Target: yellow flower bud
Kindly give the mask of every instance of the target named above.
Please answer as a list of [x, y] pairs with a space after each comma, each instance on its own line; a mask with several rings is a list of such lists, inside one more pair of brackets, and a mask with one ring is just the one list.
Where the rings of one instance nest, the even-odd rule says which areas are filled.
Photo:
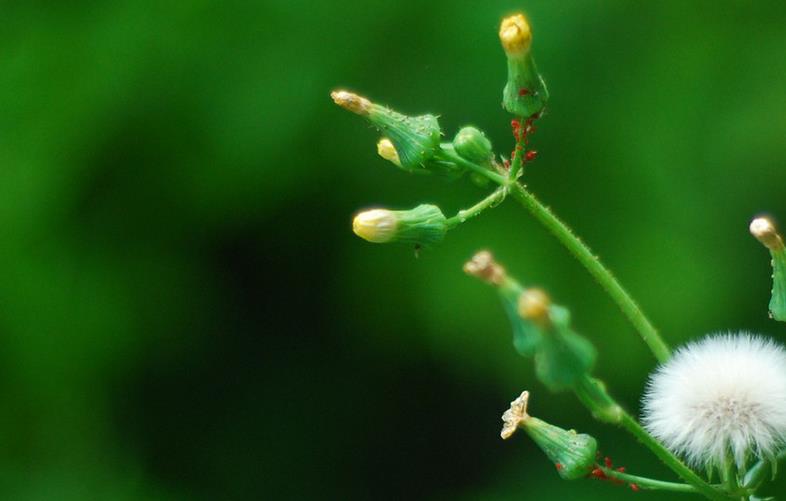
[[415, 245], [421, 247], [426, 247], [437, 243], [443, 239], [448, 230], [447, 220], [438, 206], [427, 204], [422, 204], [412, 209], [406, 210], [373, 209], [359, 213], [353, 220], [353, 231], [360, 237], [372, 243], [381, 243], [396, 242]]
[[532, 288], [526, 290], [519, 296], [518, 303], [518, 312], [521, 317], [525, 319], [541, 323], [548, 323], [549, 319], [549, 311], [551, 304], [549, 296], [541, 289]]
[[377, 144], [377, 152], [382, 158], [391, 162], [397, 166], [401, 168], [401, 164], [398, 153], [395, 148], [392, 142], [387, 138], [382, 138]]
[[505, 52], [510, 55], [518, 55], [526, 53], [530, 48], [532, 37], [530, 27], [525, 17], [521, 14], [517, 14], [506, 18], [504, 18], [500, 26], [499, 37]]
[[363, 239], [373, 243], [385, 243], [391, 241], [396, 234], [398, 224], [398, 220], [394, 212], [386, 209], [372, 209], [358, 214], [353, 221], [353, 232]]

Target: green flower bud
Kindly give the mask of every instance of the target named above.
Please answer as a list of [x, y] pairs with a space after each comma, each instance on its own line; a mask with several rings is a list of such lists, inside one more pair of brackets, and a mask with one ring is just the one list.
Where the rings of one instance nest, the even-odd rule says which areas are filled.
[[[566, 308], [552, 304], [548, 309], [548, 314], [541, 324], [544, 328], [545, 334], [535, 356], [536, 375], [540, 381], [552, 391], [558, 391], [574, 388], [581, 378], [590, 373], [594, 365], [597, 355], [595, 348], [590, 342], [573, 331], [570, 326], [570, 313]], [[522, 313], [521, 302], [519, 312]]]
[[513, 345], [517, 352], [523, 356], [529, 357], [534, 355], [541, 342], [543, 334], [539, 326], [522, 318], [518, 313], [518, 300], [523, 291], [523, 287], [515, 280], [507, 276], [504, 268], [495, 261], [491, 253], [485, 250], [477, 253], [464, 266], [465, 273], [478, 278], [497, 287], [504, 309], [510, 321], [513, 333]]
[[519, 308], [520, 298], [524, 296], [525, 292], [522, 286], [511, 278], [508, 282], [499, 288], [499, 292], [503, 303], [503, 307], [511, 324], [513, 332], [513, 343], [514, 347], [519, 354], [526, 357], [530, 357], [535, 355], [541, 346], [547, 333], [544, 330], [543, 326], [538, 322], [523, 318], [519, 313]]
[[769, 249], [772, 258], [773, 278], [773, 285], [771, 299], [769, 305], [770, 316], [774, 319], [780, 321], [786, 321], [786, 247], [782, 238], [772, 222], [768, 218], [761, 217], [753, 220], [750, 225], [750, 233], [759, 240], [763, 245]]
[[550, 298], [541, 289], [525, 289], [515, 280], [507, 275], [503, 267], [495, 262], [489, 251], [481, 251], [464, 265], [464, 271], [497, 287], [505, 310], [512, 325], [514, 347], [519, 354], [526, 357], [534, 356], [537, 376], [551, 391], [559, 391], [576, 387], [583, 377], [589, 374], [594, 366], [597, 354], [591, 343], [574, 332], [570, 326], [570, 313], [566, 308], [552, 304]]
[[442, 240], [448, 229], [446, 218], [438, 207], [434, 205], [422, 204], [410, 210], [396, 211], [384, 209], [374, 209], [361, 212], [353, 219], [353, 230], [356, 235], [372, 243], [379, 243], [398, 242], [423, 246], [428, 246]]
[[484, 165], [490, 164], [493, 155], [491, 142], [486, 137], [483, 132], [474, 127], [468, 126], [459, 130], [452, 143], [457, 154], [466, 159], [472, 162]]
[[530, 117], [542, 111], [548, 99], [548, 92], [544, 81], [538, 72], [530, 50], [532, 36], [531, 31], [526, 19], [523, 15], [519, 14], [504, 19], [501, 24], [499, 34], [502, 45], [507, 57], [508, 77], [503, 93], [503, 106], [508, 112], [520, 117]]
[[502, 419], [504, 423], [501, 435], [503, 439], [509, 438], [518, 428], [522, 428], [555, 465], [559, 475], [564, 479], [571, 480], [582, 478], [588, 475], [594, 468], [597, 450], [597, 442], [592, 436], [585, 434], [579, 434], [574, 430], [565, 430], [528, 415], [527, 409], [529, 393], [525, 390], [516, 400], [512, 401], [509, 409], [503, 414]]
[[407, 116], [380, 105], [374, 103], [365, 98], [346, 91], [334, 91], [331, 95], [335, 103], [344, 108], [366, 118], [381, 131], [389, 140], [397, 153], [401, 168], [410, 171], [414, 171], [427, 168], [427, 162], [433, 158], [440, 146], [441, 131], [436, 117], [430, 114], [413, 117]]

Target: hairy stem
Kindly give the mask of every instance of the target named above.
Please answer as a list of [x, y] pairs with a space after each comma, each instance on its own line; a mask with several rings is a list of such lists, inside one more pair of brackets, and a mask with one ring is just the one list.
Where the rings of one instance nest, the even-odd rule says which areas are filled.
[[[634, 300], [613, 275], [581, 240], [548, 208], [544, 205], [520, 183], [460, 157], [455, 152], [442, 148], [438, 154], [438, 160], [450, 162], [463, 166], [506, 188], [509, 193], [557, 238], [600, 284], [637, 330], [658, 361], [665, 362], [670, 356], [670, 349]], [[517, 154], [519, 161], [521, 155]]]
[[503, 201], [507, 193], [507, 188], [503, 186], [498, 188], [488, 196], [471, 207], [459, 211], [455, 216], [448, 218], [446, 222], [449, 228], [453, 228], [473, 217], [477, 216], [487, 209], [494, 206]]
[[511, 196], [515, 198], [564, 245], [598, 282], [606, 291], [637, 330], [658, 361], [665, 362], [670, 356], [670, 350], [655, 328], [643, 313], [637, 304], [612, 274], [580, 239], [558, 218], [532, 194], [516, 181], [509, 186]]

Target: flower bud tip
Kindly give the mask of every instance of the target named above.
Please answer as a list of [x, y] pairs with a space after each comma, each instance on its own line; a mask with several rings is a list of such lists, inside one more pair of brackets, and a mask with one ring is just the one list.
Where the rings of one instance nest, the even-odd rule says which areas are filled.
[[506, 277], [506, 273], [503, 267], [496, 262], [492, 254], [486, 250], [477, 252], [463, 267], [463, 271], [469, 275], [476, 277], [492, 285], [500, 285]]
[[395, 148], [392, 142], [387, 138], [382, 138], [377, 144], [377, 152], [383, 159], [387, 160], [400, 167], [401, 165], [400, 159], [398, 153]]
[[374, 243], [383, 243], [391, 241], [395, 235], [397, 227], [397, 219], [392, 211], [384, 209], [372, 209], [360, 213], [356, 215], [353, 221], [353, 231], [356, 235], [365, 240]]
[[368, 115], [372, 103], [367, 99], [361, 96], [344, 90], [339, 90], [331, 92], [331, 97], [335, 103], [341, 107], [359, 115]]
[[750, 233], [766, 247], [772, 251], [784, 250], [784, 243], [771, 220], [765, 217], [758, 217], [751, 222], [749, 227]]
[[503, 413], [502, 418], [504, 423], [500, 434], [502, 438], [506, 440], [512, 436], [518, 428], [520, 424], [527, 420], [529, 416], [527, 412], [529, 393], [528, 391], [523, 391], [520, 396], [510, 403], [510, 408]]
[[526, 290], [520, 295], [518, 303], [518, 311], [520, 316], [525, 319], [543, 323], [549, 320], [549, 308], [551, 304], [549, 296], [541, 289], [532, 288]]
[[517, 14], [506, 18], [501, 23], [499, 33], [499, 37], [504, 50], [507, 54], [512, 55], [524, 54], [529, 50], [531, 42], [532, 36], [529, 24], [523, 14]]

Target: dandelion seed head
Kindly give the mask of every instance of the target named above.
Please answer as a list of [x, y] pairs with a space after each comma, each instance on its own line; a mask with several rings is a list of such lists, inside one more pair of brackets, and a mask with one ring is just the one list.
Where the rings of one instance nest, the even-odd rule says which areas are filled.
[[752, 457], [771, 457], [786, 440], [786, 350], [771, 340], [745, 333], [713, 335], [687, 345], [676, 352], [670, 360], [658, 368], [650, 377], [643, 401], [643, 421], [647, 430], [675, 453], [681, 455], [694, 466], [721, 467], [729, 454], [740, 468]]

